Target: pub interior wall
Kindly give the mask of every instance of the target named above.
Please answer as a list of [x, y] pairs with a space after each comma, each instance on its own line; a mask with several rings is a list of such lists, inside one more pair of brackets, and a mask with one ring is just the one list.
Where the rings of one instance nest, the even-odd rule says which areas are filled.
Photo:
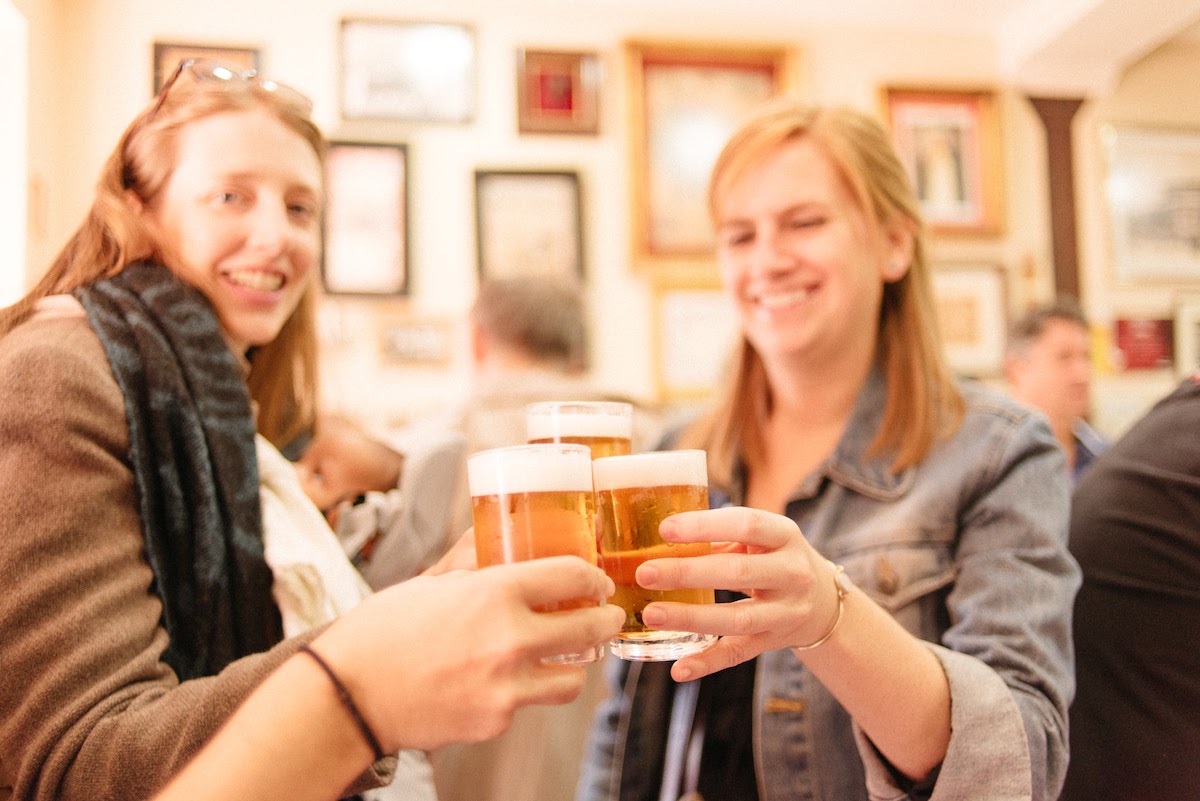
[[[794, 84], [804, 98], [877, 110], [881, 85], [991, 86], [1000, 92], [1007, 227], [999, 237], [937, 238], [931, 248], [935, 262], [991, 262], [1005, 267], [1009, 312], [1053, 293], [1043, 130], [1027, 100], [998, 77], [993, 43], [987, 38], [843, 27], [792, 28], [699, 11], [684, 18], [626, 6], [620, 14], [591, 12], [550, 2], [522, 15], [487, 0], [389, 2], [374, 0], [296, 4], [279, 0], [166, 3], [143, 0], [19, 0], [30, 24], [29, 229], [26, 281], [35, 279], [85, 212], [100, 165], [129, 119], [147, 102], [151, 89], [151, 52], [156, 40], [260, 47], [264, 73], [296, 86], [314, 99], [316, 120], [332, 139], [401, 142], [409, 147], [411, 293], [402, 299], [327, 298], [322, 307], [325, 406], [377, 423], [396, 423], [434, 412], [463, 389], [468, 375], [464, 316], [477, 285], [472, 171], [483, 168], [566, 168], [581, 173], [586, 289], [594, 336], [593, 374], [599, 383], [648, 400], [657, 394], [653, 356], [653, 286], [631, 261], [626, 91], [621, 46], [626, 39], [788, 43], [797, 54]], [[475, 121], [463, 126], [341, 121], [338, 110], [338, 20], [349, 16], [467, 23], [474, 29], [478, 51]], [[1166, 47], [1130, 69], [1113, 93], [1088, 102], [1076, 121], [1082, 298], [1100, 331], [1121, 313], [1169, 313], [1177, 293], [1171, 288], [1146, 293], [1113, 286], [1105, 279], [1108, 257], [1101, 154], [1095, 142], [1098, 125], [1115, 118], [1200, 126], [1200, 85], [1194, 81], [1195, 46]], [[603, 67], [600, 132], [597, 136], [517, 135], [515, 117], [515, 52], [521, 47], [596, 51]], [[1171, 375], [1156, 371], [1098, 376], [1096, 420], [1102, 429], [1114, 435], [1172, 383]], [[380, 352], [380, 335], [390, 321], [433, 320], [449, 329], [452, 343], [447, 360], [434, 368], [390, 364]]]

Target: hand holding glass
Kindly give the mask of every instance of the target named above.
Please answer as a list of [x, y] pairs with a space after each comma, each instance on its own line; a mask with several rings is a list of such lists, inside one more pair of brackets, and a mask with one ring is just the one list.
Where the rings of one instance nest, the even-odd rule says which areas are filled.
[[635, 576], [637, 566], [651, 559], [666, 557], [690, 557], [712, 553], [709, 543], [665, 543], [658, 534], [660, 523], [672, 513], [708, 509], [706, 455], [703, 450], [682, 450], [600, 458], [593, 461], [601, 566], [617, 586], [611, 602], [626, 610], [626, 622], [621, 632], [609, 645], [613, 653], [621, 658], [640, 661], [672, 660], [704, 650], [718, 639], [713, 635], [682, 631], [659, 631], [644, 626], [641, 613], [652, 600], [688, 603], [714, 603], [713, 589], [649, 590], [638, 585]]
[[[579, 445], [536, 444], [499, 448], [476, 453], [468, 459], [468, 481], [471, 497], [477, 559], [480, 568], [550, 556], [575, 555], [593, 565], [597, 564], [590, 449]], [[561, 664], [581, 664], [595, 661], [603, 655], [602, 645], [581, 653], [564, 655], [544, 661]], [[538, 611], [547, 612], [597, 605], [594, 598], [564, 602]]]

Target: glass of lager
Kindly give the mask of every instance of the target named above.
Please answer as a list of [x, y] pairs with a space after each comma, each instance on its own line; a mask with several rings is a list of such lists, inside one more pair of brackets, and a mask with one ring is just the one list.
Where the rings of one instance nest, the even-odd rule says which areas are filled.
[[526, 409], [527, 438], [530, 443], [573, 443], [589, 446], [593, 458], [630, 454], [632, 435], [632, 405], [624, 402], [556, 402], [531, 403]]
[[665, 557], [690, 557], [712, 553], [709, 543], [665, 543], [659, 536], [659, 525], [665, 517], [679, 512], [708, 509], [706, 455], [703, 450], [680, 450], [601, 458], [593, 461], [601, 565], [616, 585], [616, 593], [609, 601], [625, 609], [627, 619], [621, 632], [609, 645], [613, 653], [621, 658], [640, 661], [669, 661], [703, 650], [717, 640], [716, 636], [683, 631], [664, 631], [647, 628], [642, 622], [642, 610], [651, 601], [714, 603], [713, 589], [647, 590], [636, 584], [635, 571], [646, 560]]
[[[477, 557], [479, 568], [551, 556], [575, 555], [594, 565], [598, 563], [594, 527], [594, 499], [591, 470], [591, 454], [587, 447], [571, 444], [539, 444], [497, 448], [472, 454], [467, 463]], [[595, 661], [603, 656], [603, 646], [597, 646], [586, 652], [549, 658], [547, 662], [563, 664], [581, 664]], [[545, 612], [596, 605], [596, 599], [577, 599], [537, 610]]]

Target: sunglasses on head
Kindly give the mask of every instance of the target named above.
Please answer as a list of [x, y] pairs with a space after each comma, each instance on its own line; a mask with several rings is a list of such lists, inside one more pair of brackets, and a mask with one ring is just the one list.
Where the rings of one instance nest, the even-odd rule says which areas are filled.
[[170, 77], [162, 86], [149, 116], [154, 117], [164, 104], [171, 90], [179, 81], [185, 75], [200, 83], [219, 84], [231, 87], [253, 84], [264, 91], [271, 93], [283, 102], [299, 111], [306, 116], [311, 113], [313, 106], [312, 101], [302, 93], [288, 86], [269, 79], [260, 78], [256, 70], [250, 69], [243, 70], [236, 66], [211, 59], [196, 58], [182, 60]]

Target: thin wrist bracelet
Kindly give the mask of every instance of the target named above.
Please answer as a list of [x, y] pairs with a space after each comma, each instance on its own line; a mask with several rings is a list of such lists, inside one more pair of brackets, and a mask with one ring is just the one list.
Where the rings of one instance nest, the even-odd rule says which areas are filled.
[[844, 566], [835, 564], [834, 584], [837, 595], [838, 607], [834, 621], [828, 631], [816, 641], [806, 645], [797, 645], [791, 646], [792, 650], [803, 651], [815, 649], [830, 639], [834, 634], [843, 618], [845, 601], [848, 591], [844, 583]]
[[335, 689], [339, 700], [353, 719], [367, 743], [373, 751], [376, 762], [385, 758], [385, 754], [374, 734], [352, 698], [348, 690], [324, 659], [306, 643], [300, 646], [299, 650], [312, 658], [328, 677]]

